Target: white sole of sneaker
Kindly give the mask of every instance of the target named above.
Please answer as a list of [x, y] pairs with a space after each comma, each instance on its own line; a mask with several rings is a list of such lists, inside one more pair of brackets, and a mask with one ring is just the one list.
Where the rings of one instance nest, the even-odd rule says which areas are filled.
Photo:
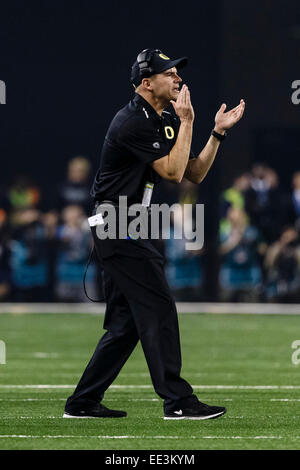
[[83, 419], [96, 418], [98, 417], [90, 416], [76, 416], [65, 413], [64, 414], [62, 417], [65, 418], [74, 418]]
[[119, 418], [123, 418], [126, 416], [120, 416], [116, 417], [108, 416], [101, 417], [95, 416], [76, 416], [65, 413], [64, 413], [62, 417], [63, 418], [83, 419], [100, 419]]
[[199, 417], [180, 416], [176, 417], [164, 417], [164, 420], [203, 420], [215, 418], [219, 416], [221, 416], [225, 414], [225, 412], [221, 412], [212, 415]]

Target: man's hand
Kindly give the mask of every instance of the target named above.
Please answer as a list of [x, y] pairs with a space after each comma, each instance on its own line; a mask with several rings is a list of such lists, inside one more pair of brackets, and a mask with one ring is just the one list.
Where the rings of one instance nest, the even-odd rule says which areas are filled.
[[227, 112], [225, 112], [226, 108], [226, 104], [222, 104], [220, 108], [215, 117], [215, 126], [214, 130], [222, 135], [228, 129], [232, 127], [242, 118], [245, 108], [245, 103], [242, 98], [239, 105]]
[[187, 165], [190, 153], [193, 128], [194, 112], [191, 104], [189, 91], [186, 85], [183, 86], [178, 96], [176, 102], [172, 99], [171, 102], [177, 115], [180, 119], [181, 122], [175, 145], [171, 149], [168, 155], [154, 161], [151, 164], [154, 169], [159, 175], [168, 180], [176, 183], [180, 183], [184, 175]]
[[171, 100], [171, 102], [174, 108], [177, 115], [180, 119], [182, 123], [182, 121], [186, 121], [193, 122], [194, 118], [194, 111], [192, 106], [190, 97], [190, 93], [187, 86], [183, 85], [181, 90], [176, 101]]

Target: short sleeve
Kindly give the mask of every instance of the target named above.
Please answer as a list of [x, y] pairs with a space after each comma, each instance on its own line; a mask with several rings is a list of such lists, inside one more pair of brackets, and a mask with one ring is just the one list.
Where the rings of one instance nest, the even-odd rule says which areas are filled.
[[147, 123], [143, 122], [143, 126], [141, 126], [140, 120], [130, 119], [125, 122], [120, 130], [118, 137], [118, 142], [120, 146], [124, 148], [142, 162], [146, 164], [161, 158], [169, 154], [170, 150], [170, 146], [163, 140], [155, 128]]

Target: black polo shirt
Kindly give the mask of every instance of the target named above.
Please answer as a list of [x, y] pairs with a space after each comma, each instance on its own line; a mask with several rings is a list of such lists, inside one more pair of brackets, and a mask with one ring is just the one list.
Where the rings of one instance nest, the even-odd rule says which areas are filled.
[[[144, 98], [137, 94], [130, 102], [116, 114], [111, 123], [105, 138], [102, 150], [100, 166], [93, 183], [91, 195], [94, 199], [99, 201], [108, 200], [117, 202], [120, 195], [128, 197], [128, 205], [142, 202], [144, 189], [146, 182], [159, 183], [162, 177], [151, 167], [150, 163], [169, 154], [176, 141], [180, 125], [180, 121], [173, 110], [163, 112], [161, 117]], [[189, 158], [195, 158], [192, 150]]]

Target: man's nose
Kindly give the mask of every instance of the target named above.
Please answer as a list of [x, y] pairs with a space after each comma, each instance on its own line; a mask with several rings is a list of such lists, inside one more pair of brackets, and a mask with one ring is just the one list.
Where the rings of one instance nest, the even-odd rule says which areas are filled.
[[182, 82], [182, 78], [178, 75], [176, 74], [175, 78], [177, 83], [178, 81], [179, 83]]

